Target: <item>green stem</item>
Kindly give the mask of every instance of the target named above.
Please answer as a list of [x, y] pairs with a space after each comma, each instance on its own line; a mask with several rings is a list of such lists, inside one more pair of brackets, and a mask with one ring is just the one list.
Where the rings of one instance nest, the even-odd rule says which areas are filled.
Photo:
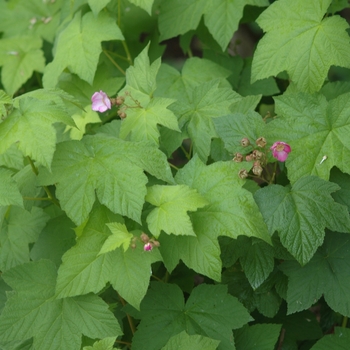
[[52, 199], [48, 197], [36, 197], [38, 198], [32, 197], [23, 197], [24, 200], [40, 201], [51, 201]]
[[108, 53], [106, 50], [103, 50], [103, 52], [115, 67], [124, 75], [126, 75], [126, 73], [114, 60]]
[[348, 317], [346, 316], [344, 316], [342, 322], [342, 327], [345, 328], [346, 328], [348, 320]]
[[[126, 313], [127, 318], [128, 320], [129, 326], [133, 335], [136, 331], [136, 330], [133, 319], [132, 318], [129, 314]], [[119, 295], [119, 292], [118, 294], [119, 298], [122, 305], [125, 306], [126, 304], [125, 300]]]
[[129, 63], [129, 65], [133, 65], [133, 63], [128, 47], [125, 41], [122, 41], [122, 44], [124, 48], [127, 58], [127, 59]]
[[170, 166], [171, 167], [177, 171], [180, 169], [173, 164], [169, 162], [168, 162]]
[[121, 27], [121, 0], [118, 0], [118, 13], [117, 24], [120, 29]]
[[272, 176], [269, 182], [268, 183], [268, 184], [272, 184], [274, 182], [277, 168], [277, 162], [275, 162]]
[[[49, 189], [47, 186], [43, 186], [43, 188], [47, 195], [50, 201], [59, 207], [60, 207], [60, 205], [56, 198], [54, 198]], [[31, 158], [28, 155], [27, 159], [28, 158], [30, 164], [33, 171], [36, 176], [38, 176], [39, 172]]]
[[163, 280], [162, 280], [158, 277], [152, 274], [152, 276], [150, 276], [160, 282], [163, 282]]

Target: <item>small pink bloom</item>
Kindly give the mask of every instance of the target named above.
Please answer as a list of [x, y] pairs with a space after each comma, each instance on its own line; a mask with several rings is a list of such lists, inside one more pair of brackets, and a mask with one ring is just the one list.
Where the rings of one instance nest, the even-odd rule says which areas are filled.
[[146, 243], [144, 246], [144, 251], [151, 251], [153, 248], [152, 244], [150, 243]]
[[111, 109], [111, 102], [109, 98], [106, 93], [104, 93], [101, 89], [100, 92], [95, 92], [92, 97], [91, 99], [92, 103], [92, 110], [101, 112], [105, 112], [107, 109]]
[[291, 151], [291, 146], [286, 143], [281, 141], [277, 141], [271, 146], [270, 150], [272, 150], [272, 154], [274, 158], [275, 158], [279, 161], [283, 162], [287, 160], [288, 155]]

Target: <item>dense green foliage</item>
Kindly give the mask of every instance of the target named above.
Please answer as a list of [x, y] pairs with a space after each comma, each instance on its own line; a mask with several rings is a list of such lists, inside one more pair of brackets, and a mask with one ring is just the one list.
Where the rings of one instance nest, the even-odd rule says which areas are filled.
[[0, 0], [0, 350], [109, 350], [116, 349], [159, 350], [189, 349], [194, 350], [345, 350], [350, 344], [350, 215], [350, 48], [349, 27], [342, 10], [349, 7], [347, 0], [55, 0]]

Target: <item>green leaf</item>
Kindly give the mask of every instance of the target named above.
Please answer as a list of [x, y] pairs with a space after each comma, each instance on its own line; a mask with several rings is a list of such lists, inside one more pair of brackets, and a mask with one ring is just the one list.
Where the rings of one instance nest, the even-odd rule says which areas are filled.
[[52, 164], [52, 174], [43, 171], [39, 176], [39, 182], [44, 185], [57, 183], [57, 189], [56, 193], [62, 208], [73, 221], [78, 225], [86, 220], [97, 197], [99, 201], [116, 213], [127, 216], [139, 222], [146, 192], [147, 179], [144, 170], [157, 177], [168, 182], [173, 182], [171, 172], [164, 154], [154, 147], [146, 143], [136, 143], [128, 142], [102, 134], [84, 137], [81, 141], [69, 141], [58, 144]]
[[256, 324], [249, 327], [246, 326], [234, 332], [235, 336], [235, 344], [237, 350], [256, 350], [258, 345], [259, 350], [273, 350], [278, 340], [281, 328], [281, 325], [273, 324]]
[[347, 234], [342, 234], [334, 232], [329, 232], [325, 238], [324, 244], [318, 250], [308, 264], [303, 267], [292, 261], [285, 261], [281, 266], [282, 271], [288, 276], [288, 288], [287, 292], [288, 312], [289, 314], [307, 309], [312, 305], [323, 295], [326, 302], [333, 310], [345, 316], [350, 317], [350, 304], [348, 295], [348, 291], [350, 287], [350, 278], [348, 272], [350, 268], [349, 260], [350, 244], [350, 236]]
[[155, 0], [128, 0], [135, 5], [140, 7], [146, 11], [150, 16], [151, 14], [152, 6], [154, 1]]
[[171, 337], [167, 344], [160, 350], [176, 350], [180, 349], [203, 350], [213, 350], [217, 349], [218, 345], [219, 345], [220, 341], [197, 335], [189, 335], [184, 331]]
[[[350, 94], [344, 94], [328, 102], [323, 95], [298, 94], [290, 94], [276, 98], [276, 112], [280, 117], [268, 124], [269, 133], [268, 137], [277, 140], [283, 140], [291, 145], [292, 151], [289, 155], [286, 164], [289, 170], [288, 174], [291, 182], [295, 182], [299, 178], [306, 175], [316, 175], [328, 181], [330, 171], [333, 166], [337, 166], [341, 171], [350, 173], [350, 150], [347, 139], [350, 131], [350, 118], [348, 113], [350, 106], [349, 98]], [[324, 156], [328, 157], [321, 163]]]
[[29, 244], [35, 242], [49, 218], [43, 211], [41, 208], [35, 207], [32, 208], [31, 212], [25, 210], [19, 207], [12, 206], [7, 209], [4, 215], [0, 215], [0, 269], [3, 271], [7, 270], [15, 266], [25, 263], [29, 261]]
[[85, 350], [113, 350], [113, 346], [115, 342], [115, 337], [109, 337], [96, 342], [92, 345], [94, 346], [86, 346], [82, 349]]
[[136, 350], [160, 349], [173, 336], [185, 330], [190, 335], [195, 334], [202, 335], [221, 341], [218, 349], [235, 349], [232, 334], [232, 329], [239, 328], [252, 319], [243, 306], [233, 297], [227, 294], [227, 288], [222, 285], [207, 285], [203, 284], [195, 288], [185, 304], [182, 292], [178, 286], [173, 284], [156, 283], [152, 283], [150, 290], [141, 304], [141, 321], [137, 331], [133, 339], [133, 345]]
[[40, 101], [36, 99], [28, 97], [24, 97], [18, 101], [18, 109], [15, 109], [0, 125], [0, 133], [2, 136], [2, 141], [0, 144], [0, 153], [5, 152], [13, 143], [18, 143], [18, 147], [24, 155], [33, 158], [46, 167], [50, 168], [51, 163], [56, 143], [56, 131], [52, 124], [60, 122], [70, 125], [75, 124], [62, 107], [48, 101]]
[[[297, 86], [300, 91], [315, 92], [321, 89], [331, 65], [350, 68], [348, 58], [350, 54], [349, 39], [347, 32], [348, 26], [346, 20], [338, 16], [324, 17], [331, 0], [321, 0], [317, 2], [306, 2], [302, 0], [298, 0], [291, 2], [287, 0], [281, 0], [269, 6], [260, 16], [257, 21], [260, 27], [267, 33], [259, 42], [253, 59], [252, 76], [252, 82], [277, 74], [286, 70], [291, 79]], [[299, 14], [296, 18], [295, 14]]]
[[15, 38], [2, 38], [0, 42], [0, 66], [3, 66], [1, 73], [2, 82], [5, 89], [8, 94], [13, 94], [31, 77], [34, 71], [43, 72], [45, 65], [45, 61], [43, 53], [40, 49], [42, 45], [42, 40], [38, 38], [26, 36]]
[[332, 194], [332, 196], [335, 200], [335, 201], [348, 207], [348, 211], [350, 212], [350, 176], [349, 174], [345, 174], [340, 171], [336, 168], [333, 168], [331, 172], [330, 179], [330, 181], [335, 183], [341, 187], [342, 188], [338, 191]]
[[236, 238], [240, 235], [253, 236], [258, 237], [270, 243], [270, 237], [267, 232], [266, 226], [250, 192], [242, 188], [244, 181], [237, 176], [241, 165], [233, 162], [218, 162], [209, 166], [205, 166], [196, 155], [186, 166], [177, 173], [176, 179], [177, 183], [187, 186], [195, 190], [210, 203], [206, 206], [189, 215], [190, 216], [196, 237], [188, 236], [160, 235], [159, 240], [161, 244], [160, 248], [167, 270], [172, 271], [180, 259], [190, 268], [215, 280], [220, 281], [221, 277], [221, 268], [220, 249], [217, 236], [225, 236]]
[[241, 264], [244, 271], [253, 289], [257, 288], [266, 280], [269, 275], [273, 270], [274, 266], [274, 252], [273, 247], [262, 241], [261, 240], [253, 239], [251, 244], [246, 253], [240, 259]]
[[338, 350], [347, 349], [348, 345], [350, 341], [350, 331], [348, 328], [340, 327], [335, 327], [334, 330], [334, 334], [332, 334], [326, 335], [315, 344], [310, 350], [327, 350], [331, 349]]
[[129, 248], [131, 239], [133, 238], [133, 234], [129, 233], [125, 225], [117, 222], [113, 223], [108, 223], [107, 225], [112, 233], [112, 235], [107, 238], [100, 251], [99, 254], [104, 254], [114, 250], [119, 247], [123, 247], [124, 252]]
[[151, 211], [147, 218], [148, 228], [155, 237], [159, 236], [162, 229], [166, 234], [183, 235], [188, 235], [195, 236], [190, 218], [187, 213], [189, 211], [195, 211], [199, 208], [201, 208], [208, 204], [208, 201], [194, 190], [185, 185], [167, 186], [156, 185], [149, 188], [145, 200], [157, 207]]
[[44, 87], [56, 87], [60, 75], [66, 67], [73, 73], [77, 74], [80, 78], [92, 84], [100, 55], [102, 51], [101, 45], [101, 41], [118, 40], [123, 40], [124, 38], [120, 30], [113, 19], [103, 12], [102, 12], [95, 18], [92, 12], [88, 12], [81, 19], [81, 13], [77, 12], [74, 18], [64, 30], [60, 34], [57, 38], [54, 60], [46, 66], [43, 79], [43, 83]]
[[346, 207], [339, 204], [334, 201], [330, 194], [340, 188], [337, 185], [313, 176], [301, 178], [293, 185], [291, 189], [277, 185], [270, 185], [255, 192], [254, 197], [257, 203], [267, 225], [271, 236], [277, 229], [282, 243], [300, 264], [304, 265], [310, 260], [323, 241], [325, 227], [335, 231], [344, 232], [348, 232], [350, 228], [350, 221], [349, 214]]
[[25, 264], [12, 269], [3, 274], [4, 280], [16, 291], [11, 293], [0, 317], [0, 341], [24, 340], [34, 336], [34, 348], [40, 350], [55, 349], [79, 350], [82, 332], [92, 338], [115, 337], [122, 334], [119, 324], [104, 302], [98, 297], [92, 294], [58, 300], [54, 298], [54, 294], [56, 278], [56, 270], [53, 263], [47, 260], [42, 260], [37, 262]]
[[7, 117], [7, 111], [5, 106], [6, 104], [11, 105], [12, 105], [13, 101], [11, 97], [12, 96], [7, 95], [5, 91], [1, 90], [0, 91], [0, 117], [4, 118]]
[[0, 206], [16, 205], [20, 207], [23, 207], [23, 200], [20, 192], [18, 187], [16, 183], [13, 179], [12, 176], [12, 172], [6, 169], [2, 168], [0, 168]]
[[89, 0], [87, 1], [91, 9], [95, 16], [98, 16], [99, 12], [112, 0]]
[[67, 251], [62, 258], [63, 262], [59, 269], [56, 289], [59, 297], [75, 296], [92, 292], [97, 294], [109, 281], [112, 285], [124, 299], [136, 308], [139, 308], [140, 303], [147, 291], [149, 283], [151, 267], [152, 262], [162, 260], [156, 248], [149, 252], [144, 252], [142, 242], [137, 235], [136, 248], [125, 250], [121, 247], [117, 248], [105, 254], [99, 254], [107, 239], [111, 236], [111, 232], [107, 225], [122, 220], [117, 215], [113, 214], [103, 206], [97, 206], [92, 212], [88, 220], [85, 225], [76, 245]]

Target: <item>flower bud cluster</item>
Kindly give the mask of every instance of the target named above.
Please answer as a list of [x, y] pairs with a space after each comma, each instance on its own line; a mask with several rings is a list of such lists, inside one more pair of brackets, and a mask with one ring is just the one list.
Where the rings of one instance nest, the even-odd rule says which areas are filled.
[[156, 240], [152, 238], [148, 238], [150, 237], [145, 233], [142, 233], [140, 237], [141, 240], [144, 244], [144, 251], [149, 251], [153, 250], [154, 247], [159, 247], [160, 245], [159, 241]]
[[[238, 152], [234, 154], [233, 161], [238, 163], [244, 161], [253, 162], [252, 172], [255, 176], [260, 177], [262, 176], [264, 169], [267, 165], [268, 158], [266, 153], [270, 150], [272, 152], [272, 156], [279, 161], [282, 162], [286, 161], [288, 155], [291, 151], [291, 147], [287, 143], [280, 141], [275, 142], [270, 148], [269, 150], [266, 150], [267, 140], [263, 137], [259, 137], [255, 142], [256, 148], [248, 154], [244, 155]], [[250, 176], [246, 169], [241, 169], [238, 174], [240, 178], [244, 179]], [[241, 146], [244, 147], [250, 146], [251, 144], [250, 140], [245, 136], [240, 142]]]

